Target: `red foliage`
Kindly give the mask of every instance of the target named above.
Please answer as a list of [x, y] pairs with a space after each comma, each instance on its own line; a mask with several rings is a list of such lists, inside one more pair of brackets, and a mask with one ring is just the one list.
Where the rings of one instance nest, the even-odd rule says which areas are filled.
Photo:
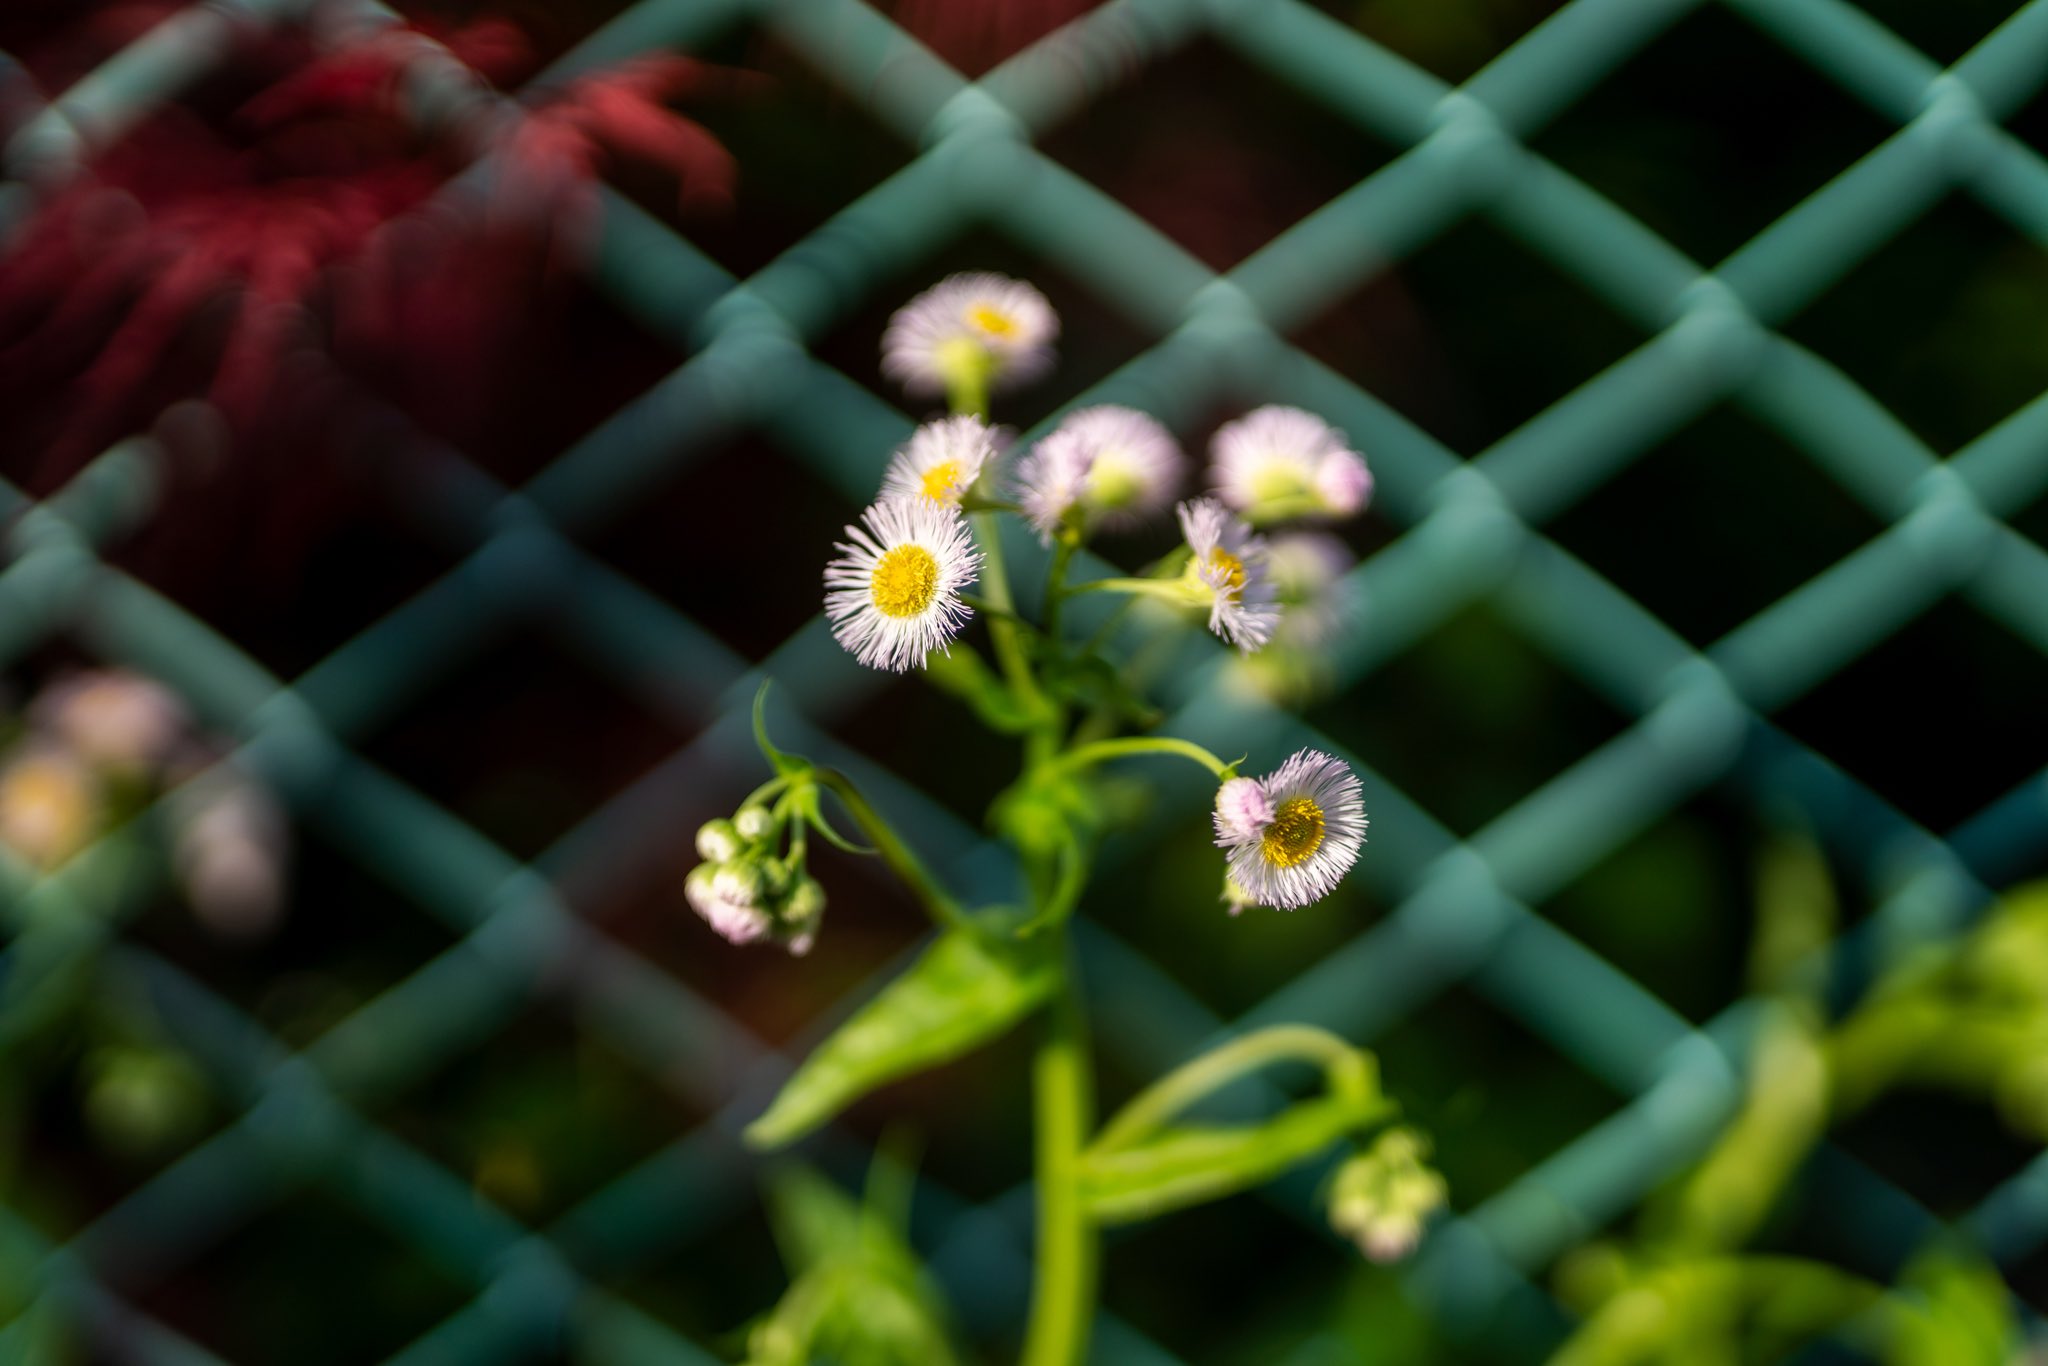
[[[173, 400], [203, 394], [246, 448], [259, 433], [289, 437], [323, 429], [345, 384], [283, 382], [323, 359], [357, 375], [391, 376], [453, 417], [475, 403], [510, 310], [533, 296], [559, 242], [584, 240], [596, 209], [598, 172], [611, 154], [649, 162], [675, 176], [686, 208], [724, 200], [732, 184], [732, 161], [709, 133], [662, 104], [691, 87], [698, 68], [679, 57], [633, 62], [567, 83], [524, 108], [480, 97], [471, 116], [425, 137], [407, 117], [403, 95], [414, 72], [491, 87], [532, 64], [525, 36], [505, 21], [485, 20], [445, 32], [422, 26], [357, 29], [317, 49], [304, 30], [251, 38], [238, 46], [226, 71], [183, 103], [160, 110], [47, 197], [0, 263], [0, 446], [11, 452], [5, 474], [47, 488], [112, 440], [146, 425]], [[78, 41], [50, 49], [69, 55], [104, 45], [105, 12]], [[132, 37], [162, 6], [121, 7], [120, 34]], [[476, 154], [493, 158], [476, 186], [448, 182]]]

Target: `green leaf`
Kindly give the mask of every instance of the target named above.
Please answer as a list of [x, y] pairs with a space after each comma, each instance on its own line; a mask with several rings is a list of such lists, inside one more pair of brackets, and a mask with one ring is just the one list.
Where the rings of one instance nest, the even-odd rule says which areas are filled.
[[2025, 1339], [2012, 1311], [2012, 1296], [1995, 1269], [1958, 1249], [1924, 1254], [1909, 1267], [1894, 1302], [1897, 1307], [1894, 1331], [1883, 1356], [1888, 1366], [2002, 1366], [2021, 1359]]
[[747, 1142], [760, 1149], [779, 1147], [804, 1136], [866, 1094], [890, 1082], [947, 1062], [998, 1036], [1049, 997], [1056, 985], [1056, 963], [1044, 943], [1013, 945], [987, 942], [966, 931], [953, 931], [938, 938], [911, 967], [825, 1040], [792, 1076], [767, 1112], [746, 1129]]
[[1260, 1124], [1228, 1127], [1176, 1126], [1130, 1146], [1082, 1154], [1080, 1180], [1083, 1203], [1091, 1217], [1105, 1224], [1140, 1220], [1249, 1189], [1269, 1181], [1375, 1120], [1387, 1108], [1380, 1104], [1364, 1106], [1352, 1098], [1322, 1097], [1298, 1103]]
[[748, 1333], [748, 1366], [810, 1366], [827, 1361], [849, 1366], [950, 1366], [957, 1361], [948, 1339], [943, 1308], [909, 1247], [881, 1210], [859, 1204], [825, 1178], [799, 1167], [778, 1173], [770, 1187], [770, 1204], [793, 1282], [776, 1306], [754, 1323]]

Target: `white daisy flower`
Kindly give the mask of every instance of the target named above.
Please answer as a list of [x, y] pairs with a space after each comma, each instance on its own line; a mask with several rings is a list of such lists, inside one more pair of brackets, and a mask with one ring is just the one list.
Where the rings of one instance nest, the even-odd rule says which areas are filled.
[[1280, 612], [1266, 566], [1266, 542], [1214, 499], [1205, 497], [1182, 502], [1176, 510], [1185, 538], [1193, 553], [1183, 580], [1194, 595], [1210, 605], [1210, 630], [1247, 653], [1264, 646], [1278, 623]]
[[1059, 319], [1043, 295], [1031, 285], [993, 273], [953, 274], [894, 313], [883, 337], [883, 373], [915, 394], [940, 394], [958, 385], [963, 378], [996, 388], [1032, 380], [1050, 368]]
[[824, 569], [825, 609], [836, 639], [865, 665], [899, 672], [923, 665], [930, 651], [944, 648], [972, 615], [958, 595], [974, 583], [980, 562], [965, 519], [957, 508], [916, 497], [886, 499], [863, 512], [865, 527], [847, 526], [849, 541], [836, 544], [842, 554]]
[[1342, 518], [1360, 512], [1369, 498], [1374, 483], [1363, 456], [1348, 447], [1347, 437], [1317, 416], [1296, 408], [1275, 405], [1262, 407], [1220, 428], [1212, 441], [1212, 479], [1221, 499], [1257, 523], [1292, 517]]
[[[1359, 781], [1342, 761], [1324, 753], [1303, 749], [1272, 774], [1258, 780], [1236, 779], [1219, 788], [1214, 819], [1218, 846], [1227, 850], [1228, 876], [1249, 903], [1291, 910], [1312, 903], [1333, 891], [1356, 860], [1367, 829]], [[1254, 782], [1264, 805], [1238, 784]]]
[[976, 416], [962, 415], [941, 419], [921, 426], [891, 460], [884, 475], [881, 493], [883, 499], [911, 497], [957, 507], [985, 468], [993, 464], [1001, 453], [996, 433]]
[[1120, 528], [1135, 524], [1168, 504], [1180, 480], [1184, 458], [1170, 433], [1156, 420], [1138, 410], [1112, 405], [1103, 405], [1074, 412], [1023, 461], [1019, 471], [1020, 498], [1025, 514], [1048, 543], [1061, 521], [1078, 508], [1085, 528]]
[[1273, 643], [1297, 649], [1318, 649], [1337, 636], [1358, 608], [1346, 576], [1357, 561], [1343, 541], [1325, 532], [1289, 532], [1271, 538], [1268, 545], [1268, 569], [1284, 612]]

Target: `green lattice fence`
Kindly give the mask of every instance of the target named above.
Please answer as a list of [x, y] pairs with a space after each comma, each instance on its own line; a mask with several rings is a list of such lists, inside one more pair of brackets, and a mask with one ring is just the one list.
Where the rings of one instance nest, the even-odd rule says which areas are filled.
[[[1708, 784], [1803, 807], [1882, 896], [1857, 936], [1894, 944], [1952, 931], [2048, 837], [2048, 793], [2035, 778], [1946, 833], [1922, 829], [1770, 719], [1951, 593], [2048, 652], [2048, 554], [2002, 522], [2048, 488], [2048, 394], [1942, 460], [1836, 367], [1773, 329], [1950, 194], [1961, 194], [2048, 246], [2048, 165], [2000, 127], [2048, 75], [2048, 4], [2029, 4], [1946, 71], [1844, 0], [1720, 0], [1896, 130], [1709, 272], [1528, 146], [1528, 139], [1703, 0], [1576, 0], [1454, 89], [1298, 0], [1115, 0], [970, 83], [858, 0], [643, 0], [571, 53], [555, 74], [662, 47], [687, 51], [738, 24], [765, 25], [920, 154], [750, 279], [738, 280], [622, 197], [609, 195], [595, 274], [620, 306], [692, 358], [515, 490], [472, 468], [420, 500], [458, 565], [296, 679], [274, 678], [229, 641], [99, 555], [151, 512], [158, 457], [145, 440], [116, 446], [49, 499], [0, 490], [10, 527], [0, 588], [0, 657], [14, 659], [55, 633], [170, 683], [317, 832], [456, 933], [456, 943], [295, 1054], [216, 993], [120, 932], [154, 886], [97, 848], [41, 880], [7, 868], [4, 1031], [32, 1030], [44, 988], [80, 962], [148, 994], [240, 1115], [59, 1247], [21, 1217], [0, 1212], [0, 1249], [37, 1289], [0, 1340], [22, 1351], [42, 1314], [77, 1320], [159, 1363], [219, 1360], [131, 1307], [136, 1295], [293, 1190], [322, 1186], [472, 1286], [475, 1298], [393, 1360], [498, 1362], [575, 1351], [592, 1362], [704, 1362], [710, 1353], [628, 1302], [614, 1277], [696, 1237], [749, 1177], [734, 1136], [785, 1065], [718, 1007], [567, 909], [553, 879], [673, 834], [678, 794], [751, 785], [744, 707], [762, 673], [783, 679], [781, 729], [874, 786], [966, 886], [995, 877], [979, 836], [828, 733], [884, 680], [849, 665], [815, 620], [756, 666], [576, 543], [734, 431], [758, 432], [858, 507], [911, 422], [806, 348], [975, 224], [1015, 239], [1115, 306], [1153, 344], [1073, 403], [1119, 400], [1183, 422], [1212, 390], [1324, 412], [1370, 454], [1397, 537], [1356, 570], [1372, 614], [1338, 665], [1355, 682], [1472, 602], [1486, 600], [1559, 664], [1636, 720], [1463, 841], [1351, 754], [1367, 783], [1374, 841], [1358, 872], [1397, 909], [1239, 1020], [1218, 1019], [1101, 924], [1083, 926], [1085, 967], [1111, 1014], [1102, 1046], [1148, 1072], [1254, 1020], [1311, 1020], [1367, 1043], [1456, 983], [1468, 984], [1628, 1102], [1512, 1185], [1439, 1229], [1406, 1277], [1409, 1293], [1448, 1335], [1508, 1362], [1541, 1358], [1562, 1318], [1531, 1277], [1694, 1154], [1733, 1104], [1747, 1016], [1739, 1003], [1698, 1029], [1541, 914], [1546, 897]], [[1637, 349], [1484, 451], [1453, 452], [1284, 338], [1307, 314], [1473, 215], [1490, 219], [1641, 327]], [[1032, 145], [1119, 79], [1203, 34], [1404, 152], [1220, 277]], [[1725, 401], [1778, 431], [1886, 526], [1883, 533], [1701, 651], [1544, 535], [1541, 527], [1709, 407]], [[353, 748], [487, 643], [524, 629], [550, 633], [696, 739], [524, 864]], [[537, 998], [570, 1010], [714, 1118], [537, 1230], [475, 1199], [469, 1182], [363, 1117], [375, 1101], [478, 1045]], [[291, 0], [194, 7], [67, 92], [8, 145], [10, 173], [77, 156], [204, 73], [231, 19], [286, 20]], [[1168, 729], [1233, 752], [1334, 742], [1215, 683], [1220, 659], [1174, 685]], [[2048, 1168], [2036, 1163], [1997, 1188], [1965, 1221], [2001, 1264], [2023, 1260], [2048, 1236]], [[1843, 1219], [1874, 1246], [1901, 1252], [1925, 1240], [1931, 1216], [1839, 1150]], [[1028, 1246], [1028, 1191], [980, 1207], [950, 1199], [924, 1250], [944, 1275], [966, 1241]], [[1113, 1297], [1097, 1353], [1105, 1361], [1172, 1360], [1115, 1319]], [[968, 1304], [969, 1331], [998, 1338], [1016, 1325]], [[1313, 1223], [1305, 1190], [1281, 1196]]]

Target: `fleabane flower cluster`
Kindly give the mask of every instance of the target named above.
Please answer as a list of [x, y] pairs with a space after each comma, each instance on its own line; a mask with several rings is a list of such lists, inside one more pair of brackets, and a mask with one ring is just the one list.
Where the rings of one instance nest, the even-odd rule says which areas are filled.
[[749, 803], [732, 818], [708, 821], [696, 833], [696, 851], [704, 861], [684, 881], [685, 898], [695, 912], [719, 935], [735, 945], [774, 942], [798, 957], [808, 952], [814, 942], [826, 904], [823, 887], [805, 872], [800, 843], [786, 856], [778, 853], [785, 817], [767, 806]]
[[1350, 447], [1345, 436], [1318, 416], [1293, 407], [1270, 404], [1220, 427], [1212, 441], [1212, 481], [1219, 497], [1257, 526], [1292, 519], [1336, 520], [1362, 512], [1374, 484], [1364, 457]]
[[1044, 296], [1029, 284], [990, 272], [953, 274], [894, 313], [883, 337], [882, 372], [914, 395], [933, 397], [964, 386], [982, 390], [1007, 388], [1037, 378], [1052, 367], [1052, 344], [1058, 333], [1058, 318]]
[[1302, 749], [1265, 778], [1232, 777], [1218, 787], [1213, 814], [1216, 844], [1227, 853], [1226, 899], [1234, 914], [1247, 904], [1292, 910], [1322, 899], [1338, 885], [1356, 861], [1367, 834], [1360, 781], [1341, 760], [1319, 751]]

